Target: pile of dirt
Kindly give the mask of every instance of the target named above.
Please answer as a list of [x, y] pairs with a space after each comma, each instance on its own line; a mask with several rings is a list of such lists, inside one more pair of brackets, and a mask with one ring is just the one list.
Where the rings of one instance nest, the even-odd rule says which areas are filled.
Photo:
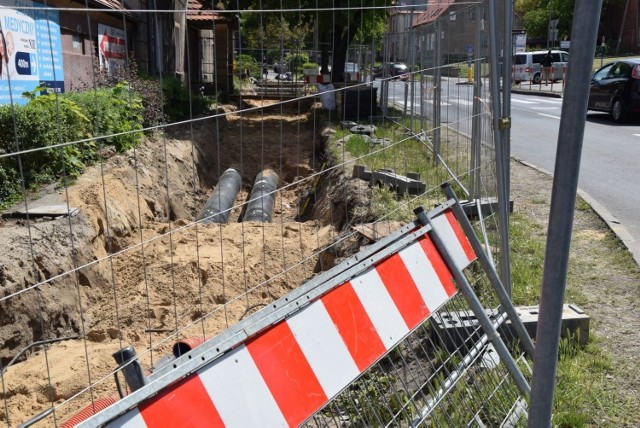
[[[226, 115], [196, 122], [147, 139], [134, 150], [111, 158], [88, 170], [75, 184], [58, 193], [59, 201], [79, 209], [77, 216], [32, 220], [6, 221], [0, 229], [0, 246], [10, 250], [0, 255], [0, 291], [9, 298], [0, 302], [0, 357], [4, 366], [31, 342], [54, 338], [78, 337], [49, 345], [45, 352], [40, 345], [25, 351], [24, 360], [9, 367], [2, 377], [9, 413], [0, 412], [0, 422], [15, 425], [54, 405], [73, 399], [55, 411], [58, 424], [95, 398], [115, 394], [115, 384], [110, 373], [116, 366], [111, 355], [122, 346], [134, 345], [145, 368], [151, 369], [162, 355], [168, 354], [177, 337], [174, 332], [181, 330], [180, 337], [210, 337], [292, 290], [320, 270], [331, 266], [338, 255], [319, 257], [322, 249], [339, 234], [347, 216], [344, 197], [335, 192], [350, 181], [340, 173], [333, 173], [335, 182], [318, 187], [316, 199], [329, 198], [328, 209], [309, 211], [306, 221], [298, 221], [299, 206], [314, 182], [305, 178], [321, 168], [322, 136], [309, 118], [309, 109], [288, 111], [280, 106], [273, 109], [257, 108], [241, 114], [228, 107]], [[224, 170], [233, 167], [240, 171], [243, 186], [227, 224], [197, 224], [193, 222]], [[272, 223], [238, 222], [256, 175], [267, 167], [277, 172], [281, 189], [276, 196]], [[97, 381], [97, 386], [90, 392], [83, 389]], [[31, 285], [49, 279], [47, 283], [35, 288]], [[52, 415], [44, 422], [52, 426]]]

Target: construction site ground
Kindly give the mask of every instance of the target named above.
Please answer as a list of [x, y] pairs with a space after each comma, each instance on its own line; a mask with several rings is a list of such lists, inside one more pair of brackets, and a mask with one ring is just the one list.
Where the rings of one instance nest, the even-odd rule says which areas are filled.
[[[147, 138], [136, 150], [114, 156], [89, 169], [77, 182], [63, 191], [50, 186], [48, 195], [79, 209], [78, 216], [33, 220], [28, 231], [24, 220], [5, 219], [0, 226], [0, 267], [0, 289], [5, 296], [46, 278], [50, 278], [96, 260], [101, 262], [3, 302], [0, 312], [0, 356], [4, 365], [31, 341], [52, 337], [83, 336], [27, 351], [24, 358], [7, 369], [2, 378], [7, 411], [0, 411], [0, 424], [15, 425], [80, 393], [90, 383], [103, 380], [92, 393], [94, 398], [115, 393], [112, 353], [130, 344], [143, 353], [142, 364], [149, 370], [163, 354], [169, 354], [174, 341], [169, 339], [176, 326], [188, 325], [205, 314], [212, 314], [183, 332], [183, 336], [213, 335], [264, 306], [322, 268], [331, 267], [327, 254], [310, 257], [339, 235], [345, 210], [336, 205], [331, 213], [319, 209], [305, 221], [296, 221], [299, 205], [311, 183], [300, 180], [321, 168], [323, 128], [315, 122], [309, 105], [260, 109], [257, 103], [252, 113], [202, 121]], [[627, 401], [640, 402], [640, 367], [634, 362], [640, 348], [637, 342], [640, 271], [614, 258], [621, 248], [610, 249], [615, 236], [591, 210], [576, 211], [568, 290], [579, 290], [584, 299], [577, 303], [592, 317], [592, 331], [613, 360], [616, 370], [604, 375], [611, 377], [611, 388]], [[295, 183], [278, 193], [272, 224], [239, 223], [240, 208], [234, 210], [227, 225], [190, 225], [226, 167], [240, 168], [244, 187], [237, 200], [245, 201], [256, 174], [266, 165], [279, 173], [281, 185]], [[514, 161], [511, 175], [514, 210], [541, 225], [542, 234], [531, 239], [544, 239], [550, 199], [551, 179], [544, 174]], [[322, 199], [349, 191], [348, 177], [334, 174], [322, 184]], [[92, 399], [87, 391], [56, 411], [55, 418], [59, 424]], [[335, 198], [353, 204], [367, 204], [367, 192], [360, 189], [351, 196]], [[273, 279], [247, 294], [247, 284], [260, 284]], [[145, 352], [150, 343], [157, 347], [154, 353]], [[52, 415], [41, 426], [52, 426]], [[67, 235], [71, 224], [74, 231], [73, 240]], [[136, 251], [122, 251], [136, 245]], [[199, 263], [192, 262], [197, 251]]]

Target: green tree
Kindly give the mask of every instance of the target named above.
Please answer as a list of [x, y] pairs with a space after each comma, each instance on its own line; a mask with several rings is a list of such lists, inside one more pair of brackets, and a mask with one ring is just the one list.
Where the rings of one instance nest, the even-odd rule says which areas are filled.
[[[317, 30], [321, 59], [322, 73], [327, 73], [331, 65], [332, 81], [342, 81], [348, 47], [355, 42], [368, 45], [374, 44], [381, 45], [385, 27], [386, 17], [385, 9], [381, 7], [387, 5], [386, 0], [316, 0], [238, 0], [238, 4], [233, 6], [248, 11], [242, 14], [242, 34], [246, 41], [245, 46], [269, 51], [274, 48], [281, 51], [280, 55], [284, 56], [283, 51], [298, 51], [312, 46], [312, 35]], [[283, 10], [281, 12], [254, 12], [259, 10]], [[273, 59], [279, 60], [279, 56]]]
[[[547, 40], [550, 19], [558, 19], [558, 28], [557, 40], [562, 40], [570, 37], [573, 20], [573, 13], [575, 4], [575, 0], [516, 0], [514, 8], [517, 14], [523, 18], [523, 27], [526, 31], [529, 38]], [[602, 15], [604, 17], [617, 12], [626, 0], [603, 0]], [[607, 20], [601, 18], [601, 28]], [[600, 32], [603, 33], [602, 27]], [[609, 34], [605, 30], [604, 33]]]

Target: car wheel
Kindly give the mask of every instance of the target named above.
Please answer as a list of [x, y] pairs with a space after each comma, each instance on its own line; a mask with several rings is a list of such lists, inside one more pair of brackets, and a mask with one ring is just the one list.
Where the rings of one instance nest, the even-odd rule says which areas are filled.
[[615, 99], [612, 105], [611, 114], [612, 117], [615, 122], [621, 122], [625, 117], [624, 105], [620, 99]]
[[535, 73], [533, 77], [533, 83], [536, 84], [540, 84], [541, 82], [541, 77], [540, 73]]

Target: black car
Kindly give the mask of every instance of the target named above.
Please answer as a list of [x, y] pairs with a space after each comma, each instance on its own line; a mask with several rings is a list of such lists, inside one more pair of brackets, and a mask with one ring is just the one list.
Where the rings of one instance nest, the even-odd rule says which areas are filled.
[[407, 65], [403, 63], [399, 62], [395, 62], [391, 63], [384, 63], [378, 67], [373, 67], [372, 71], [373, 79], [377, 78], [388, 77], [395, 79], [408, 80], [410, 75], [409, 74], [409, 69]]
[[588, 109], [607, 112], [611, 114], [614, 121], [619, 122], [628, 118], [640, 118], [640, 58], [630, 58], [606, 64], [592, 75], [588, 104]]

